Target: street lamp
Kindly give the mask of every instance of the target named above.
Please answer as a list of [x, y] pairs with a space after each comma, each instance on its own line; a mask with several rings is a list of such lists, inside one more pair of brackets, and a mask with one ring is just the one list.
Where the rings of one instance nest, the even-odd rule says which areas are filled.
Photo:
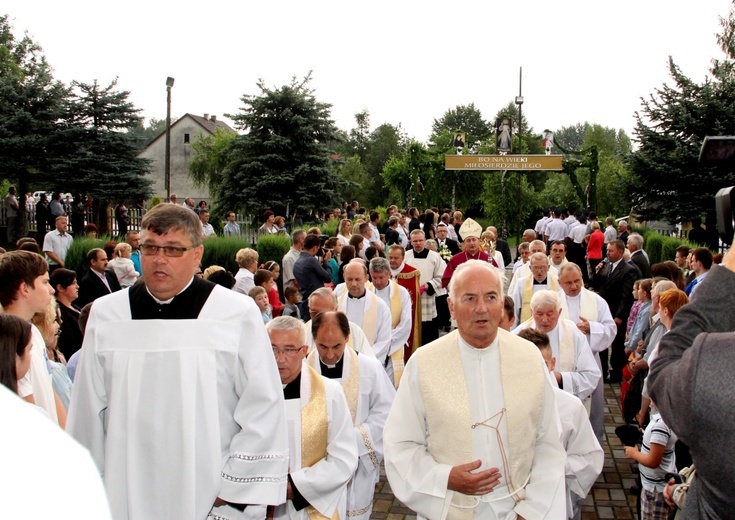
[[168, 201], [170, 194], [171, 156], [170, 158], [171, 144], [171, 90], [174, 84], [174, 78], [168, 76], [166, 81], [167, 91], [167, 105], [166, 128], [165, 157], [165, 178], [164, 180], [165, 196]]

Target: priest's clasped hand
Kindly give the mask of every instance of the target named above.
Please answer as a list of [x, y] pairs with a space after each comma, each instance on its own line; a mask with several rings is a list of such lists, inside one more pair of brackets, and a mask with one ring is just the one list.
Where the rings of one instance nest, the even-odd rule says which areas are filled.
[[498, 485], [501, 475], [498, 468], [491, 468], [474, 474], [473, 471], [478, 469], [482, 464], [482, 460], [477, 460], [466, 464], [455, 466], [450, 471], [448, 483], [448, 489], [468, 495], [484, 495], [491, 492]]

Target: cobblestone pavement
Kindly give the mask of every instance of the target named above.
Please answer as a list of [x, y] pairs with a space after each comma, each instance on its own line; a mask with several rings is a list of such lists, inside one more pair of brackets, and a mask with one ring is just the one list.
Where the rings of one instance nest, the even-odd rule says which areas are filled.
[[[636, 511], [636, 496], [630, 494], [630, 488], [636, 485], [635, 464], [625, 458], [624, 448], [615, 434], [615, 428], [623, 423], [619, 400], [620, 384], [607, 384], [605, 390], [605, 443], [603, 447], [605, 454], [603, 471], [583, 505], [582, 520], [612, 519], [625, 520], [638, 518]], [[416, 520], [416, 514], [394, 497], [382, 469], [380, 482], [376, 486], [373, 511], [370, 519], [407, 520]]]

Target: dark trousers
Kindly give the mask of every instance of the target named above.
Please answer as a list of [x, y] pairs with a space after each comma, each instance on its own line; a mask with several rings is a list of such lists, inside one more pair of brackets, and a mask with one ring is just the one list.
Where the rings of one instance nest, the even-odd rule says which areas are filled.
[[610, 377], [612, 381], [620, 381], [622, 378], [622, 368], [626, 365], [627, 361], [625, 350], [625, 344], [626, 324], [624, 321], [617, 329], [617, 333], [613, 342], [610, 348]]
[[422, 346], [427, 344], [439, 338], [438, 330], [438, 326], [436, 320], [430, 321], [422, 321]]
[[450, 318], [450, 314], [447, 301], [448, 295], [444, 295], [435, 297], [435, 302], [437, 310], [437, 316], [434, 320], [439, 328], [446, 327], [450, 326], [451, 322]]

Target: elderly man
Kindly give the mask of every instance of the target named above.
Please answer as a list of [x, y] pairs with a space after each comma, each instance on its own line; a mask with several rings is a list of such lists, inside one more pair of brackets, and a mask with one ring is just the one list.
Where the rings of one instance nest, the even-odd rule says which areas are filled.
[[[531, 275], [530, 262], [527, 262], [516, 270], [510, 283], [508, 289], [508, 294], [512, 294], [519, 279]], [[546, 255], [547, 248], [545, 243], [540, 240], [535, 240], [530, 243], [530, 254], [532, 255], [536, 253], [542, 253]], [[547, 258], [547, 264], [549, 264], [549, 273], [558, 277], [558, 272], [556, 268], [551, 265], [551, 261]]]
[[373, 258], [370, 263], [369, 270], [372, 281], [372, 291], [389, 307], [391, 314], [391, 337], [388, 355], [385, 366], [388, 376], [397, 389], [404, 369], [404, 349], [413, 327], [411, 299], [407, 290], [391, 279], [391, 270], [389, 262], [383, 258]]
[[420, 271], [421, 317], [421, 336], [422, 344], [428, 343], [438, 338], [438, 324], [434, 319], [437, 315], [435, 297], [442, 287], [442, 275], [445, 271], [445, 264], [439, 254], [425, 247], [426, 241], [423, 230], [413, 230], [410, 236], [413, 249], [406, 252], [404, 262]]
[[[330, 289], [326, 287], [322, 287], [313, 292], [309, 297], [309, 315], [310, 319], [304, 325], [306, 333], [306, 343], [309, 347], [309, 351], [315, 350], [316, 346], [313, 340], [311, 322], [317, 315], [323, 312], [334, 311], [338, 310], [337, 298], [334, 292]], [[361, 328], [353, 322], [349, 322], [351, 332], [347, 340], [347, 345], [360, 354], [371, 357], [376, 357], [371, 345]]]
[[266, 325], [283, 387], [283, 396], [285, 400], [289, 443], [289, 468], [286, 498], [275, 509], [272, 517], [277, 519], [347, 518], [347, 486], [357, 468], [358, 454], [349, 409], [341, 385], [322, 376], [303, 362], [307, 349], [302, 323], [297, 318], [282, 316], [274, 319]]
[[641, 273], [643, 278], [650, 278], [651, 276], [650, 264], [647, 255], [643, 249], [644, 237], [637, 233], [633, 233], [628, 236], [627, 247], [631, 254], [630, 261], [637, 266]]
[[510, 294], [515, 304], [515, 312], [516, 322], [520, 324], [530, 319], [532, 314], [531, 307], [531, 300], [533, 295], [538, 292], [544, 290], [558, 291], [559, 287], [556, 275], [549, 273], [549, 267], [546, 255], [543, 253], [532, 253], [528, 264], [531, 274], [520, 279]]
[[413, 352], [421, 346], [421, 303], [420, 282], [421, 272], [417, 269], [405, 263], [405, 249], [399, 245], [392, 245], [388, 251], [388, 259], [391, 271], [391, 279], [407, 290], [411, 298], [412, 329], [404, 350], [404, 361], [407, 362]]
[[517, 250], [516, 257], [516, 261], [520, 259], [520, 246], [525, 243], [530, 247], [530, 243], [536, 239], [536, 232], [532, 229], [529, 228], [524, 231], [522, 235], [522, 241]]
[[88, 303], [92, 302], [101, 297], [120, 290], [121, 286], [116, 276], [113, 272], [107, 270], [108, 263], [108, 259], [104, 250], [99, 248], [94, 248], [87, 252], [86, 258], [89, 269], [79, 283], [79, 289], [78, 298], [74, 301], [80, 308]]
[[57, 268], [64, 267], [65, 263], [66, 255], [73, 241], [72, 236], [67, 232], [68, 226], [68, 220], [66, 216], [59, 216], [55, 218], [55, 228], [46, 234], [43, 241], [43, 251], [46, 255], [49, 266], [49, 271], [52, 272]]
[[308, 355], [307, 362], [318, 374], [341, 383], [350, 411], [358, 456], [357, 469], [347, 488], [347, 517], [368, 520], [371, 514], [375, 484], [379, 479], [380, 465], [383, 458], [383, 429], [396, 392], [377, 359], [357, 354], [345, 345], [350, 329], [347, 318], [342, 312], [325, 312], [313, 319], [314, 340], [317, 348]]
[[518, 250], [518, 256], [516, 261], [513, 266], [513, 274], [515, 274], [519, 268], [526, 264], [530, 256], [530, 248], [529, 243], [524, 242], [519, 245]]
[[555, 291], [544, 290], [534, 294], [531, 303], [533, 319], [521, 324], [512, 332], [517, 333], [526, 328], [533, 328], [548, 335], [557, 369], [553, 374], [559, 387], [563, 390], [581, 399], [589, 413], [591, 395], [601, 379], [601, 374], [585, 336], [571, 320], [561, 318], [562, 308], [561, 299], [559, 293]]
[[296, 262], [302, 252], [306, 235], [306, 231], [301, 229], [294, 231], [292, 235], [292, 246], [282, 259], [283, 277], [283, 287], [294, 286], [298, 288], [298, 284], [295, 279], [293, 270]]
[[[586, 337], [595, 358], [598, 368], [602, 369], [599, 353], [607, 350], [615, 337], [617, 329], [607, 304], [600, 296], [584, 288], [582, 271], [576, 264], [568, 263], [560, 268], [559, 283], [564, 294], [560, 294], [562, 307], [562, 318], [571, 320]], [[592, 395], [590, 417], [590, 422], [598, 440], [601, 444], [604, 439], [604, 382], [601, 378]]]
[[543, 361], [535, 346], [499, 328], [504, 299], [500, 274], [486, 262], [470, 260], [458, 269], [450, 287], [449, 306], [458, 326], [457, 330], [420, 349], [408, 363], [385, 428], [386, 473], [395, 496], [423, 518], [512, 519], [565, 519], [564, 467], [566, 456], [558, 438], [555, 400]]
[[80, 363], [76, 373], [67, 430], [92, 454], [104, 479], [113, 518], [153, 518], [202, 519], [210, 515], [230, 518], [246, 507], [250, 518], [264, 517], [267, 505], [281, 504], [286, 493], [286, 475], [289, 462], [283, 394], [276, 365], [260, 313], [252, 299], [194, 276], [203, 254], [200, 222], [195, 212], [177, 205], [161, 204], [148, 211], [141, 223], [143, 282], [95, 301], [88, 319]]
[[630, 234], [628, 231], [628, 225], [626, 221], [622, 220], [618, 224], [618, 233], [619, 233], [617, 238], [623, 242], [627, 247], [627, 241]]
[[480, 245], [480, 239], [482, 232], [482, 227], [472, 219], [468, 218], [463, 223], [460, 228], [459, 233], [463, 240], [463, 245], [464, 251], [453, 256], [444, 270], [441, 280], [442, 287], [448, 287], [454, 271], [463, 263], [469, 260], [474, 259], [489, 262], [488, 254], [481, 250]]
[[338, 309], [346, 314], [350, 321], [356, 323], [363, 331], [373, 349], [375, 356], [381, 363], [385, 363], [388, 358], [391, 344], [391, 312], [389, 307], [377, 296], [366, 288], [368, 269], [362, 262], [356, 261], [348, 264], [344, 270], [345, 285], [347, 290], [338, 297]]

